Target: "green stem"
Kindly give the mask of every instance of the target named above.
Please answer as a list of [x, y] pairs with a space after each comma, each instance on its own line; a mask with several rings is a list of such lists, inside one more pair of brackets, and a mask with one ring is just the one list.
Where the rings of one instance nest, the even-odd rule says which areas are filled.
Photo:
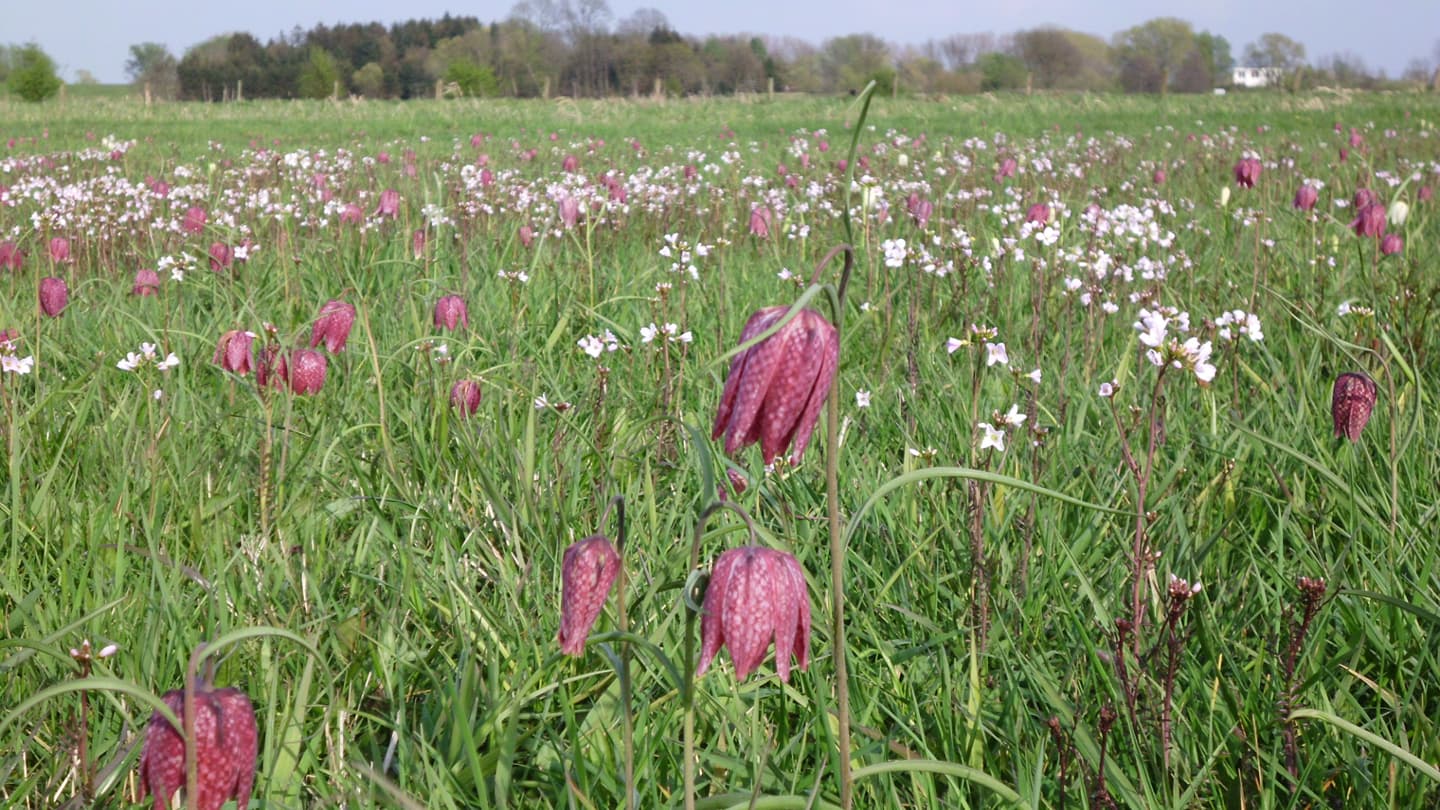
[[[622, 730], [624, 765], [624, 788], [626, 792], [625, 805], [628, 810], [636, 810], [636, 791], [634, 779], [634, 755], [633, 720], [631, 708], [632, 684], [630, 673], [630, 642], [622, 641], [619, 646], [621, 703], [623, 723]], [[626, 531], [624, 497], [617, 495], [610, 501], [617, 511], [617, 549], [620, 559], [616, 593], [618, 617], [618, 629], [621, 634], [629, 634], [626, 597], [626, 575], [624, 561], [626, 541]]]

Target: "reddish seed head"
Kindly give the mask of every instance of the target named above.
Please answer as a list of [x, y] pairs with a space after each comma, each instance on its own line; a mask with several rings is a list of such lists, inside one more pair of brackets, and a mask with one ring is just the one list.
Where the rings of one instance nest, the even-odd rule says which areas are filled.
[[[823, 404], [835, 378], [839, 351], [837, 330], [815, 310], [803, 310], [776, 333], [733, 358], [712, 431], [712, 440], [725, 435], [725, 451], [732, 454], [744, 446], [760, 441], [763, 460], [767, 465], [793, 444], [790, 462], [798, 464], [809, 442]], [[756, 311], [746, 323], [739, 342], [745, 343], [779, 321], [790, 307], [778, 306]]]
[[1303, 210], [1313, 210], [1318, 201], [1318, 191], [1313, 185], [1305, 184], [1298, 189], [1295, 195], [1293, 203], [1293, 207]]
[[332, 299], [322, 306], [319, 314], [312, 327], [312, 334], [309, 346], [313, 349], [323, 341], [328, 352], [337, 353], [344, 349], [357, 312], [353, 306], [340, 300]]
[[68, 263], [71, 258], [71, 248], [69, 240], [64, 237], [54, 237], [49, 242], [49, 252], [52, 262], [59, 263]]
[[1358, 236], [1379, 238], [1383, 233], [1385, 228], [1387, 212], [1384, 206], [1378, 203], [1373, 203], [1366, 206], [1359, 211], [1356, 219], [1349, 224]]
[[152, 296], [158, 292], [159, 278], [154, 269], [142, 268], [136, 271], [132, 288], [132, 295], [142, 296]]
[[463, 418], [469, 418], [477, 411], [481, 401], [481, 386], [477, 380], [459, 380], [453, 385], [450, 394], [450, 404]]
[[243, 375], [254, 369], [252, 348], [255, 334], [240, 330], [232, 330], [226, 332], [219, 340], [212, 362], [219, 365], [225, 370]]
[[1353, 442], [1358, 441], [1361, 432], [1369, 420], [1378, 395], [1378, 388], [1374, 381], [1363, 373], [1349, 372], [1340, 375], [1335, 381], [1332, 393], [1332, 415], [1335, 438], [1345, 437]]
[[561, 625], [557, 637], [562, 653], [577, 656], [582, 654], [590, 632], [601, 611], [620, 569], [620, 558], [610, 540], [602, 535], [593, 535], [571, 545], [564, 553], [562, 564], [562, 586]]
[[792, 655], [801, 670], [807, 669], [811, 613], [803, 570], [793, 555], [760, 546], [749, 546], [726, 550], [716, 561], [704, 597], [701, 625], [701, 654], [696, 676], [703, 675], [722, 646], [728, 647], [738, 678], [742, 680], [762, 662], [773, 638], [775, 646], [776, 668], [780, 680], [788, 682]]
[[435, 303], [433, 318], [435, 327], [453, 331], [458, 327], [468, 328], [468, 309], [463, 299], [457, 295], [449, 295], [441, 298]]
[[1044, 203], [1036, 203], [1027, 210], [1026, 222], [1035, 222], [1043, 224], [1048, 223], [1051, 213], [1049, 206]]
[[1233, 170], [1236, 184], [1245, 188], [1253, 188], [1260, 176], [1263, 168], [1261, 161], [1254, 157], [1246, 157], [1237, 162]]
[[198, 206], [192, 206], [186, 212], [182, 221], [182, 230], [188, 234], [197, 234], [204, 230], [208, 217], [206, 211], [202, 208]]
[[1400, 236], [1394, 233], [1386, 233], [1382, 238], [1380, 242], [1380, 250], [1381, 254], [1386, 256], [1398, 254], [1403, 251], [1403, 241]]
[[292, 392], [298, 395], [308, 395], [316, 393], [323, 387], [326, 375], [327, 363], [325, 356], [318, 351], [307, 349], [298, 349], [292, 353], [289, 360], [288, 381]]
[[[232, 798], [240, 809], [247, 807], [253, 787], [256, 756], [258, 751], [258, 733], [253, 707], [243, 692], [233, 688], [215, 690], [207, 685], [196, 685], [194, 726], [197, 779], [197, 806], [203, 810], [217, 810]], [[172, 797], [186, 785], [185, 745], [182, 731], [175, 728], [158, 712], [151, 715], [139, 763], [140, 800], [153, 795], [153, 810], [162, 810], [170, 806]], [[172, 690], [163, 696], [163, 701], [183, 722], [185, 718], [183, 690]]]
[[62, 279], [55, 277], [45, 277], [39, 282], [38, 296], [40, 308], [45, 315], [52, 318], [57, 317], [62, 313], [68, 303], [68, 287]]
[[761, 239], [768, 238], [772, 221], [772, 211], [766, 206], [757, 206], [751, 210], [749, 218], [749, 230], [751, 234]]
[[23, 264], [24, 254], [15, 242], [11, 241], [0, 242], [0, 267], [13, 272], [20, 270]]

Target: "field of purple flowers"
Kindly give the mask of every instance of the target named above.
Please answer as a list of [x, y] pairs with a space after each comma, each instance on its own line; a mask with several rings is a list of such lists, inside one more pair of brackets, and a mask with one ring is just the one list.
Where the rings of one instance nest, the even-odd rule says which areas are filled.
[[0, 106], [0, 800], [12, 807], [190, 806], [311, 807], [1433, 807], [1440, 798], [1440, 597], [1436, 307], [1440, 300], [1440, 99], [1430, 96], [874, 100], [475, 103]]

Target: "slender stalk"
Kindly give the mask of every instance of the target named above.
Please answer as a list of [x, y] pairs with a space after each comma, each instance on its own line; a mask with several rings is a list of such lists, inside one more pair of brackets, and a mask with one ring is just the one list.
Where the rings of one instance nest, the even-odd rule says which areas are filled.
[[[623, 742], [625, 805], [628, 810], [635, 810], [637, 798], [634, 777], [634, 758], [633, 719], [631, 710], [632, 686], [630, 671], [630, 642], [622, 640], [619, 647], [621, 704], [622, 710], [622, 738]], [[610, 501], [617, 511], [617, 552], [621, 558], [617, 577], [616, 592], [618, 619], [618, 628], [623, 638], [629, 631], [626, 598], [626, 574], [624, 560], [626, 541], [624, 496], [616, 496]]]

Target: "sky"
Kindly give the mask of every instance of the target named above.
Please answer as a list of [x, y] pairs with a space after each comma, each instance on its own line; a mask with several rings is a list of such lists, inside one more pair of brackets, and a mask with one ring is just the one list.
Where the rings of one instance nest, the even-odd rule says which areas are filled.
[[[854, 33], [873, 33], [895, 44], [916, 44], [957, 33], [1007, 33], [1049, 24], [1095, 34], [1108, 40], [1114, 33], [1156, 17], [1175, 16], [1190, 21], [1196, 28], [1226, 37], [1238, 61], [1245, 46], [1266, 32], [1279, 32], [1305, 45], [1308, 61], [1343, 52], [1357, 56], [1368, 68], [1397, 78], [1414, 59], [1435, 67], [1440, 58], [1440, 0], [1090, 0], [1006, 0], [962, 3], [933, 0], [737, 0], [680, 2], [608, 0], [615, 23], [641, 8], [659, 8], [677, 31], [690, 35], [747, 33], [797, 37], [818, 45], [826, 38]], [[38, 0], [0, 0], [0, 43], [36, 42], [53, 58], [68, 81], [85, 69], [104, 83], [124, 82], [129, 45], [150, 41], [163, 42], [178, 59], [186, 49], [217, 34], [245, 30], [264, 42], [297, 26], [307, 29], [318, 23], [393, 22], [411, 18], [437, 18], [446, 13], [474, 16], [487, 23], [509, 17], [513, 1], [450, 3], [443, 0], [349, 0], [342, 4], [312, 0]]]

